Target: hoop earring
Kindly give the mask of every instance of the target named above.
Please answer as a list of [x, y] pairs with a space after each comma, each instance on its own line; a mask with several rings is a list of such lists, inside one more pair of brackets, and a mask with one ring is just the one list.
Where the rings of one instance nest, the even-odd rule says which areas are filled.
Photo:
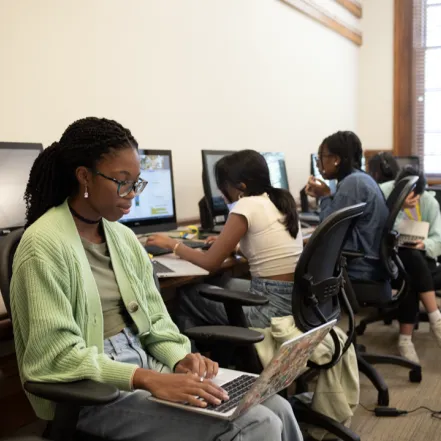
[[241, 199], [243, 196], [243, 194], [239, 194], [238, 197], [238, 199]]
[[89, 196], [87, 184], [85, 186], [84, 198], [87, 199]]

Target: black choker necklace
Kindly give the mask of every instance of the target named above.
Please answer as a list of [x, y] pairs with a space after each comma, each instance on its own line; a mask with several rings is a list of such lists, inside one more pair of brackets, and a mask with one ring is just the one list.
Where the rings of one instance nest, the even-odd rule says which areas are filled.
[[84, 222], [88, 224], [98, 224], [100, 221], [101, 223], [101, 218], [98, 220], [91, 220], [86, 218], [82, 216], [78, 213], [69, 205], [68, 204], [71, 213], [72, 213], [73, 216]]

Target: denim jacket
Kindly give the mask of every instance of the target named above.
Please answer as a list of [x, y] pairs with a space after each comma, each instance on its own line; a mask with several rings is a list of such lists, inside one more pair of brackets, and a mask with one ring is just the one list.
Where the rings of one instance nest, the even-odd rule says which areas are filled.
[[386, 271], [380, 260], [380, 245], [383, 232], [388, 216], [388, 210], [384, 196], [377, 183], [367, 174], [357, 170], [352, 173], [339, 182], [335, 193], [331, 196], [322, 198], [320, 202], [320, 216], [321, 220], [340, 209], [363, 202], [367, 204], [364, 212], [361, 217], [357, 220], [344, 245], [343, 250], [362, 252], [366, 257], [351, 260], [348, 264], [348, 274], [351, 279], [358, 280], [370, 280], [379, 281], [388, 279]]

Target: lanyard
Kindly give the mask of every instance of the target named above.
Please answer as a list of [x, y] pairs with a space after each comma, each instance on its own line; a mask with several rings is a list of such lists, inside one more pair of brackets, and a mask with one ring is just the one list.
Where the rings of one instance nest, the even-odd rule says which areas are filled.
[[407, 208], [404, 210], [408, 218], [412, 220], [421, 221], [422, 219], [420, 205], [419, 201], [415, 208], [416, 210], [417, 215], [417, 219], [414, 219], [412, 212], [408, 209]]

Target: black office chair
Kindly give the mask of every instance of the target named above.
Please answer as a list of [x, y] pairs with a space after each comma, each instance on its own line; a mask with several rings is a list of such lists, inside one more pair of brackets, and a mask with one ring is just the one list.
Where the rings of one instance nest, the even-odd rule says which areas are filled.
[[[401, 261], [398, 256], [398, 239], [399, 235], [394, 229], [395, 222], [405, 200], [415, 186], [418, 179], [417, 177], [407, 177], [400, 181], [395, 187], [387, 201], [387, 205], [389, 209], [389, 214], [382, 237], [380, 254], [381, 260], [391, 279], [399, 281], [399, 292], [392, 298], [392, 288], [389, 281], [382, 282], [362, 281], [350, 281], [345, 270], [346, 290], [353, 311], [357, 312], [363, 307], [375, 307], [375, 312], [364, 318], [356, 328], [357, 335], [361, 335], [368, 324], [381, 320], [385, 320], [389, 318], [390, 311], [393, 311], [408, 292], [409, 280]], [[378, 392], [378, 404], [384, 406], [389, 405], [389, 390], [384, 380], [372, 364], [392, 364], [410, 369], [408, 378], [412, 382], [420, 382], [422, 378], [421, 366], [406, 359], [398, 356], [374, 354], [367, 353], [365, 347], [356, 343], [356, 336], [354, 342], [356, 348], [359, 370], [367, 376], [376, 388]], [[360, 253], [348, 253], [342, 252], [349, 259], [364, 256]]]
[[[27, 392], [34, 395], [57, 403], [54, 420], [49, 423], [43, 436], [47, 439], [55, 441], [69, 441], [73, 440], [90, 441], [99, 441], [103, 439], [76, 430], [79, 414], [82, 407], [87, 406], [105, 405], [114, 401], [119, 397], [119, 390], [114, 386], [90, 380], [82, 380], [69, 383], [51, 383], [25, 382], [24, 387]], [[23, 234], [23, 229], [17, 229], [1, 239], [0, 246], [0, 289], [8, 312], [10, 315], [10, 282], [12, 275], [12, 267], [13, 257]]]
[[[317, 373], [317, 369], [326, 369], [332, 367], [349, 347], [354, 333], [354, 320], [350, 305], [344, 293], [342, 269], [346, 260], [341, 258], [341, 249], [353, 221], [363, 213], [365, 204], [360, 204], [337, 211], [329, 216], [315, 231], [309, 240], [296, 266], [294, 288], [292, 297], [293, 313], [296, 324], [302, 331], [307, 331], [339, 317], [341, 301], [349, 314], [349, 336], [343, 349], [334, 330], [330, 331], [336, 348], [330, 362], [320, 366], [311, 362], [307, 363], [311, 369], [297, 379], [297, 392], [303, 392], [308, 381]], [[214, 347], [220, 342], [225, 345], [225, 327], [229, 330], [229, 352], [234, 354], [233, 337], [242, 345], [236, 359], [242, 370], [260, 374], [262, 367], [254, 346], [241, 339], [239, 333], [249, 326], [243, 313], [242, 306], [250, 305], [252, 300], [257, 305], [269, 302], [266, 298], [243, 292], [229, 291], [219, 288], [205, 288], [199, 293], [204, 297], [224, 304], [231, 326], [207, 326], [188, 329], [184, 332], [199, 345]], [[299, 422], [311, 424], [324, 429], [345, 441], [356, 441], [361, 438], [342, 424], [324, 415], [314, 411], [297, 400], [292, 400], [293, 409]]]
[[[363, 335], [368, 325], [382, 320], [386, 324], [390, 324], [398, 318], [398, 309], [399, 303], [395, 301], [388, 305], [380, 308], [374, 313], [362, 320], [356, 328], [357, 335]], [[400, 288], [403, 290], [403, 285], [407, 290], [413, 289], [410, 286], [410, 281], [407, 276], [405, 280], [402, 279], [406, 276], [404, 269], [398, 276], [397, 280], [393, 283], [393, 287]], [[396, 200], [398, 191], [400, 190], [398, 184], [387, 200], [388, 208], [391, 209]], [[419, 322], [428, 322], [428, 315], [426, 311], [421, 311], [418, 317], [418, 321], [415, 325], [415, 329], [418, 329]], [[428, 188], [428, 190], [437, 192], [437, 198], [441, 198], [441, 188], [435, 188]], [[407, 282], [407, 286], [404, 286], [402, 282]], [[439, 291], [436, 296], [440, 296]], [[405, 181], [410, 178], [405, 178], [404, 181]]]

